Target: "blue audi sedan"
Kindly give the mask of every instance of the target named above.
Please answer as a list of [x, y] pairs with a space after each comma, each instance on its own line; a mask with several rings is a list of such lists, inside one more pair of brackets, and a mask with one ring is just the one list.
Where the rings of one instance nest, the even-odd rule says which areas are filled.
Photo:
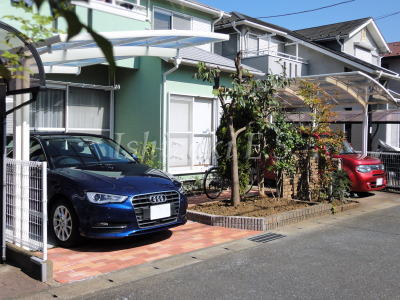
[[131, 154], [113, 140], [101, 136], [80, 134], [35, 134], [31, 136], [30, 159], [34, 161], [47, 161], [49, 166], [48, 175], [49, 228], [59, 246], [66, 247], [71, 247], [77, 244], [82, 236], [90, 238], [111, 239], [121, 238], [163, 230], [186, 223], [187, 199], [183, 193], [181, 183], [169, 174], [142, 164]]

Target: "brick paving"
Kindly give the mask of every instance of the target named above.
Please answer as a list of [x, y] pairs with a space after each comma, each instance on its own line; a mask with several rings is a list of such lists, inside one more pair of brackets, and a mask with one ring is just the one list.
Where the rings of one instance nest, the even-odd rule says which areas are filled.
[[149, 262], [168, 257], [212, 246], [255, 235], [258, 232], [218, 227], [213, 227], [189, 221], [187, 224], [170, 230], [156, 234], [120, 240], [89, 240], [80, 247], [72, 249], [55, 248], [49, 250], [49, 259], [53, 261], [54, 274], [54, 278], [57, 282], [66, 283], [85, 279], [94, 276]]

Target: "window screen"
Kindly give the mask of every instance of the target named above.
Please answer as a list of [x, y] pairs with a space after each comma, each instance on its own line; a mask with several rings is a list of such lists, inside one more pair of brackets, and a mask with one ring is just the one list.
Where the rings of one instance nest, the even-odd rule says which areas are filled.
[[178, 15], [173, 15], [173, 29], [180, 30], [191, 30], [191, 19], [189, 18]]
[[156, 11], [154, 13], [154, 29], [157, 30], [168, 30], [172, 28], [172, 17], [171, 15]]
[[55, 89], [49, 89], [39, 93], [38, 97], [36, 101], [30, 105], [30, 111], [31, 127], [35, 129], [44, 128], [65, 128], [64, 120], [65, 100], [65, 90]]
[[170, 111], [169, 120], [169, 133], [168, 166], [174, 168], [192, 168], [198, 166], [209, 166], [212, 162], [212, 152], [215, 132], [214, 131], [214, 101], [210, 99], [173, 95], [171, 97], [169, 111]]
[[68, 102], [68, 127], [71, 131], [78, 132], [82, 131], [86, 132], [109, 135], [110, 127], [110, 92], [101, 90], [89, 89], [73, 87], [70, 87], [70, 90]]
[[258, 50], [259, 48], [259, 44], [258, 37], [253, 35], [249, 35], [248, 38], [248, 50]]

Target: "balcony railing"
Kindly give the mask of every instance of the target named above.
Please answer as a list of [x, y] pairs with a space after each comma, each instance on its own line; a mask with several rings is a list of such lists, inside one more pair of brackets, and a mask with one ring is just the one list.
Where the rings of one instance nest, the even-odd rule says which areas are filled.
[[103, 3], [103, 4], [112, 6], [118, 8], [131, 11], [142, 14], [146, 14], [147, 13], [146, 9], [147, 11], [146, 7], [139, 4], [128, 1], [122, 0], [93, 0], [97, 3]]
[[259, 56], [267, 56], [265, 55], [273, 56], [278, 58], [287, 59], [302, 63], [307, 63], [307, 60], [303, 59], [303, 58], [274, 50], [266, 48], [262, 49], [254, 50], [247, 50], [243, 52], [243, 57], [246, 58], [254, 57]]

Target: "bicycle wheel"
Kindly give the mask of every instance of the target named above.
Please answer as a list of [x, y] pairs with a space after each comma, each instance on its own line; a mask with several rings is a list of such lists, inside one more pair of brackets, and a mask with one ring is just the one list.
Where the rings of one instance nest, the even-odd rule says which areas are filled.
[[253, 187], [255, 181], [256, 173], [255, 169], [251, 168], [250, 170], [250, 174], [248, 182], [245, 188], [244, 189], [243, 195], [245, 195], [249, 193]]
[[206, 172], [203, 182], [203, 186], [204, 192], [208, 198], [213, 199], [215, 199], [219, 197], [223, 190], [224, 186], [224, 179], [219, 175], [217, 167], [213, 167]]

